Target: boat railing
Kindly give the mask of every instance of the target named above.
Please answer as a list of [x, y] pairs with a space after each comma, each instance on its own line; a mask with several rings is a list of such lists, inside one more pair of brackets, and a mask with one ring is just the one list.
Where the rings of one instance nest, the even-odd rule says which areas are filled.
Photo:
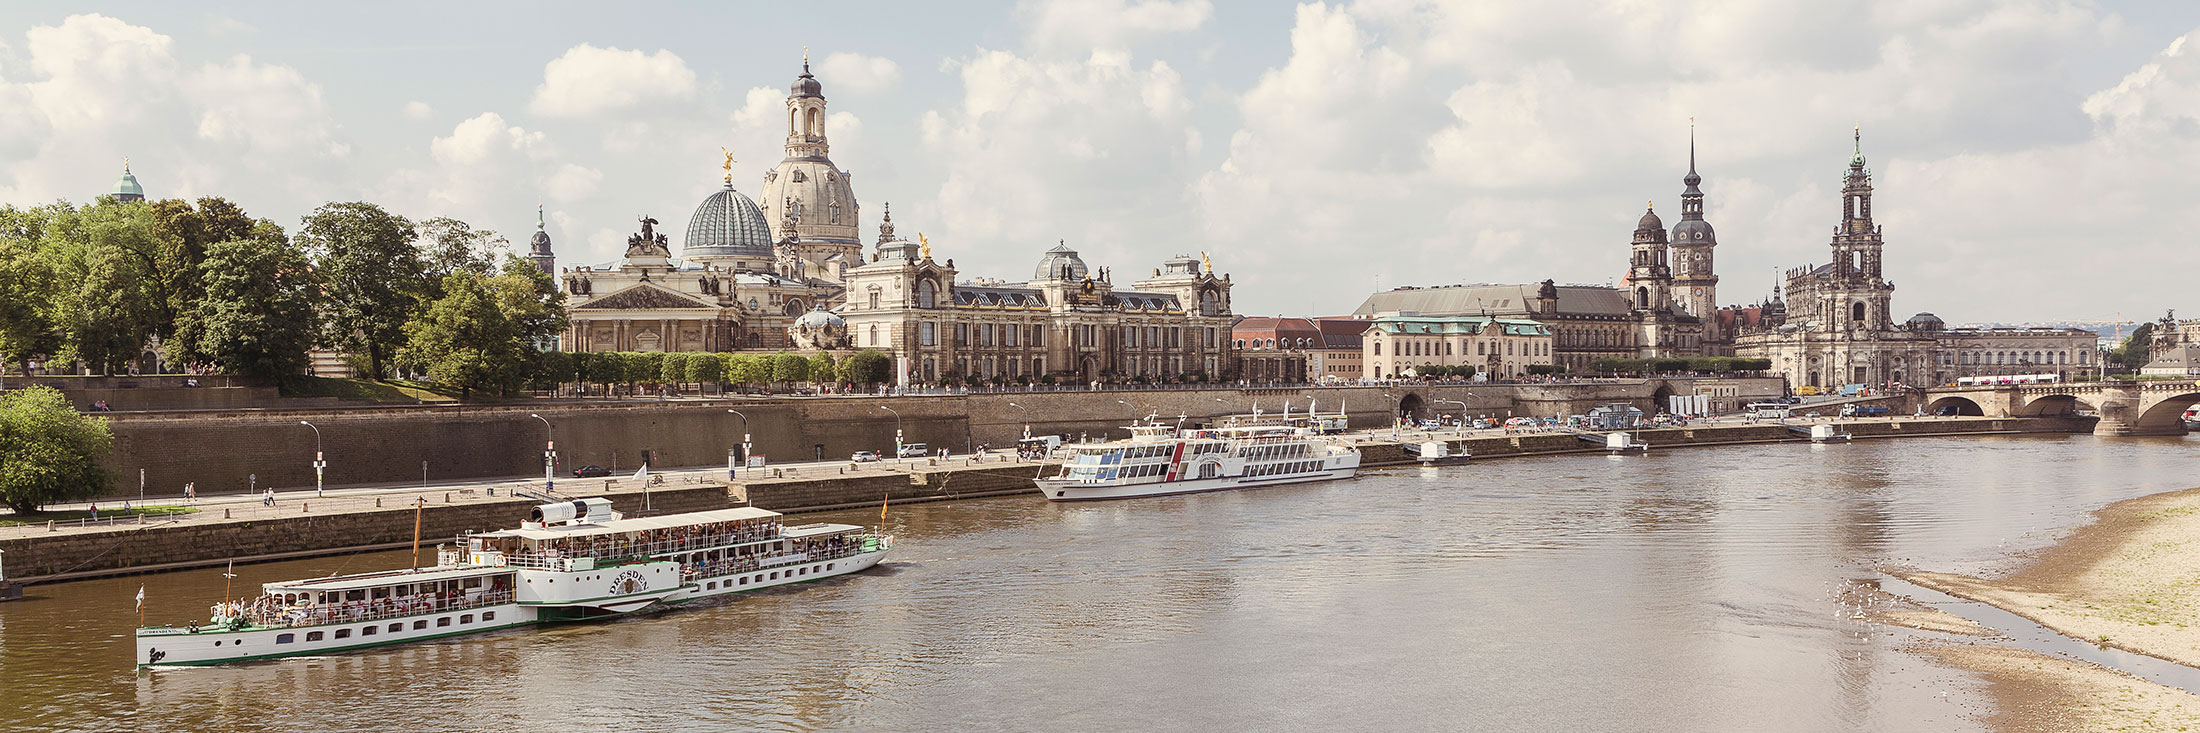
[[683, 580], [705, 579], [766, 569], [795, 563], [827, 561], [875, 551], [890, 546], [891, 538], [871, 534], [850, 537], [851, 541], [836, 549], [814, 549], [810, 551], [769, 557], [752, 556], [714, 562], [700, 561], [683, 568]]
[[[234, 602], [228, 609], [216, 608], [228, 613], [218, 614], [257, 627], [282, 628], [346, 623], [469, 609], [511, 603], [514, 592], [506, 590], [462, 594], [454, 596], [419, 596], [403, 598], [386, 598], [328, 604], [298, 605], [260, 605], [246, 601]], [[220, 628], [218, 623], [208, 629]]]
[[715, 548], [744, 543], [780, 540], [779, 528], [775, 526], [768, 531], [726, 533], [642, 543], [621, 540], [605, 541], [592, 546], [548, 551], [511, 553], [505, 556], [505, 566], [561, 570], [569, 570], [568, 561], [579, 558], [593, 558], [601, 565], [646, 559], [665, 554]]

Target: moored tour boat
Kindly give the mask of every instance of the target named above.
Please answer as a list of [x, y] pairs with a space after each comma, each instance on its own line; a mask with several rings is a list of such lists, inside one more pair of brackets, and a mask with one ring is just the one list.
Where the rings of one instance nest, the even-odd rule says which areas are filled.
[[783, 526], [778, 513], [751, 507], [629, 519], [610, 509], [610, 501], [598, 498], [539, 505], [519, 529], [459, 536], [456, 546], [439, 548], [436, 566], [267, 583], [258, 597], [214, 604], [208, 625], [144, 627], [135, 632], [139, 666], [200, 665], [342, 651], [544, 623], [615, 616], [687, 601], [853, 573], [877, 564], [891, 548], [892, 537], [845, 523]]
[[1044, 495], [1051, 501], [1087, 501], [1181, 494], [1348, 478], [1354, 474], [1362, 457], [1357, 449], [1338, 440], [1322, 437], [1310, 429], [1267, 425], [1177, 430], [1165, 424], [1132, 425], [1130, 439], [1107, 443], [1064, 446], [1068, 455], [1058, 476], [1036, 480]]

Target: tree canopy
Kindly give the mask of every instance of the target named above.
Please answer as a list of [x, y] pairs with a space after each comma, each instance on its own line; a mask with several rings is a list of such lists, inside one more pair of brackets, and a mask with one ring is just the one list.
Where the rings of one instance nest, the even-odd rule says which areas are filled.
[[414, 244], [416, 229], [410, 221], [367, 202], [328, 203], [306, 216], [296, 239], [312, 260], [322, 282], [324, 319], [321, 337], [324, 344], [365, 356], [370, 377], [385, 378], [394, 353], [407, 340], [405, 326], [418, 304], [427, 267]]
[[0, 503], [19, 513], [30, 513], [52, 503], [93, 498], [107, 490], [112, 479], [104, 464], [113, 442], [106, 420], [78, 413], [60, 391], [42, 385], [0, 392]]
[[204, 251], [199, 282], [204, 285], [192, 316], [192, 333], [178, 333], [176, 338], [196, 338], [189, 351], [231, 373], [276, 379], [303, 371], [318, 323], [311, 270], [303, 253], [292, 247], [276, 224], [262, 220], [246, 236], [213, 243]]
[[439, 384], [459, 388], [465, 396], [476, 390], [506, 391], [518, 381], [524, 346], [479, 273], [457, 272], [446, 277], [441, 288], [446, 295], [430, 304], [420, 317], [404, 325], [408, 338], [404, 356], [424, 366], [430, 378]]

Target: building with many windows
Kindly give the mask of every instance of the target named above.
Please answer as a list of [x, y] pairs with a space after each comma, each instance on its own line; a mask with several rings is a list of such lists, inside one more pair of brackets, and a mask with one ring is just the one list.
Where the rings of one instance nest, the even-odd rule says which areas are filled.
[[1946, 384], [1966, 376], [2054, 374], [2064, 378], [2100, 374], [2096, 333], [2079, 329], [2047, 328], [1947, 328], [1943, 319], [1926, 312], [1897, 323], [1892, 317], [1891, 298], [1895, 285], [1884, 276], [1883, 227], [1872, 220], [1872, 179], [1861, 150], [1859, 130], [1844, 178], [1841, 219], [1832, 234], [1830, 263], [1788, 270], [1783, 299], [1778, 289], [1770, 302], [1719, 316], [1716, 322], [1737, 326], [1733, 347], [1738, 356], [1766, 359], [1795, 386], [1832, 387], [1842, 385]]
[[1400, 314], [1377, 317], [1369, 322], [1363, 337], [1363, 361], [1366, 378], [1388, 378], [1414, 375], [1416, 367], [1470, 365], [1491, 378], [1517, 378], [1529, 375], [1528, 366], [1553, 364], [1553, 330], [1533, 319], [1472, 316], [1428, 316]]

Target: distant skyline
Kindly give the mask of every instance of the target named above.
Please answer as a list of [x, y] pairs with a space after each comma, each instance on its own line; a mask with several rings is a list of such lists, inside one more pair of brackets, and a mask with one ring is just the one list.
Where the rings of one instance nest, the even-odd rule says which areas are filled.
[[1897, 320], [1925, 310], [1954, 322], [2147, 321], [2188, 303], [2200, 262], [2192, 171], [2200, 161], [2200, 7], [2186, 2], [1955, 1], [1586, 3], [1568, 7], [1393, 0], [1308, 4], [1080, 0], [1075, 2], [850, 3], [836, 6], [552, 3], [210, 4], [11, 4], [0, 14], [0, 203], [87, 202], [113, 185], [126, 155], [151, 198], [223, 196], [288, 228], [324, 201], [370, 200], [410, 217], [452, 216], [501, 233], [521, 250], [543, 203], [562, 266], [616, 261], [638, 214], [653, 214], [676, 241], [695, 205], [720, 185], [720, 146], [734, 152], [734, 186], [753, 196], [782, 153], [787, 85], [800, 73], [805, 45], [829, 101], [832, 158], [852, 176], [867, 243], [887, 202], [903, 235], [922, 233], [967, 276], [1021, 280], [1056, 239], [1134, 280], [1174, 254], [1211, 253], [1244, 314], [1345, 314], [1377, 288], [1483, 282], [1610, 282], [1624, 275], [1630, 234], [1646, 200], [1675, 220], [1693, 117], [1724, 305], [1760, 300], [1784, 268], [1823, 262], [1855, 125], [1874, 176]]

